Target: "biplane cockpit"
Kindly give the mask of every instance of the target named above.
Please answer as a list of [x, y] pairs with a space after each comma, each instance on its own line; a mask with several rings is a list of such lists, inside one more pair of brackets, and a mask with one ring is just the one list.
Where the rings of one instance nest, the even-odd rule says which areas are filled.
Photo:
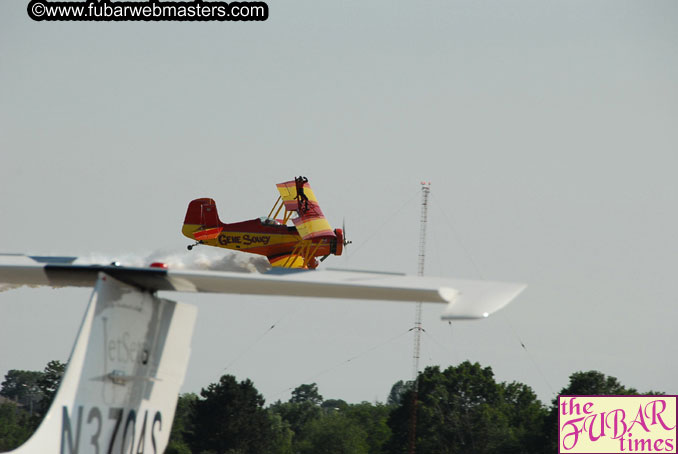
[[209, 198], [196, 199], [190, 202], [183, 225], [182, 233], [196, 242], [188, 246], [189, 250], [200, 244], [252, 253], [266, 256], [273, 267], [292, 268], [316, 268], [319, 262], [331, 255], [341, 255], [345, 246], [351, 242], [345, 240], [343, 228], [332, 229], [319, 206], [318, 201], [306, 178], [298, 177], [293, 180], [277, 184], [279, 196], [269, 214], [252, 220], [227, 224], [220, 221], [214, 200]]
[[281, 222], [275, 219], [271, 218], [267, 216], [262, 216], [258, 218], [263, 225], [282, 225]]

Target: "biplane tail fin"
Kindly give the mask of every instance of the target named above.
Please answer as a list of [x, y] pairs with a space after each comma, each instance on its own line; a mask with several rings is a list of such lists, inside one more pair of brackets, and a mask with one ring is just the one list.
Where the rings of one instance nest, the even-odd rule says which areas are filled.
[[221, 225], [219, 218], [215, 201], [210, 198], [199, 198], [190, 202], [185, 217], [184, 224], [195, 225], [199, 225], [205, 227], [217, 227]]
[[203, 241], [213, 239], [217, 237], [223, 228], [222, 224], [219, 218], [215, 201], [210, 198], [199, 198], [190, 202], [187, 210], [182, 229], [182, 233], [189, 238], [199, 241]]
[[38, 429], [28, 441], [11, 453], [18, 454], [42, 454], [134, 452], [163, 453], [168, 442], [178, 395], [187, 368], [190, 351], [190, 342], [197, 311], [195, 307], [159, 298], [154, 294], [123, 283], [109, 275], [100, 272], [64, 375], [54, 400]]

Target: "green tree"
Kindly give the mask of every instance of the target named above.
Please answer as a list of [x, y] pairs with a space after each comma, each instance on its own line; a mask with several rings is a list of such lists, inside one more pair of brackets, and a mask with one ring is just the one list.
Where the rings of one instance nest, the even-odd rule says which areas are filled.
[[[586, 372], [582, 371], [576, 372], [570, 375], [568, 385], [561, 390], [559, 395], [637, 395], [638, 391], [634, 388], [628, 388], [621, 384], [616, 377], [606, 375], [598, 371], [592, 370]], [[552, 404], [548, 415], [546, 419], [544, 432], [545, 444], [549, 446], [552, 452], [557, 452], [558, 448], [558, 401], [557, 397], [552, 400]], [[649, 392], [645, 394], [656, 394], [653, 392]]]
[[12, 450], [19, 446], [29, 438], [33, 431], [32, 425], [30, 421], [30, 417], [28, 413], [18, 408], [16, 404], [10, 403], [4, 403], [0, 405], [0, 452]]
[[340, 399], [328, 399], [324, 400], [320, 406], [325, 412], [330, 412], [334, 411], [345, 410], [349, 406], [344, 400]]
[[386, 404], [392, 406], [396, 406], [401, 404], [403, 395], [412, 388], [412, 381], [403, 382], [403, 380], [398, 380], [392, 387], [388, 397]]
[[390, 430], [386, 424], [390, 408], [381, 404], [373, 405], [367, 402], [351, 405], [340, 399], [323, 400], [315, 384], [298, 386], [292, 393], [291, 399], [286, 404], [279, 401], [270, 406], [270, 410], [286, 421], [294, 434], [292, 447], [292, 451], [298, 453], [318, 453], [369, 452], [373, 454], [380, 454], [384, 445], [390, 434]]
[[271, 451], [270, 449], [269, 454], [293, 454], [293, 441], [294, 433], [291, 429], [289, 423], [282, 418], [279, 414], [269, 410], [268, 413], [273, 435]]
[[0, 451], [13, 449], [28, 439], [38, 426], [49, 407], [58, 387], [60, 379], [59, 369], [63, 373], [64, 365], [58, 361], [50, 361], [43, 372], [36, 371], [14, 370], [9, 370], [0, 386], [0, 395], [15, 402], [13, 403], [4, 403], [0, 409]]
[[293, 390], [290, 400], [285, 403], [278, 401], [270, 407], [271, 411], [279, 415], [287, 423], [294, 434], [294, 444], [299, 443], [304, 437], [304, 429], [310, 422], [320, 417], [322, 412], [320, 405], [323, 401], [316, 384], [302, 384]]
[[544, 440], [544, 432], [548, 411], [540, 402], [531, 388], [525, 384], [513, 382], [508, 384], [504, 383], [500, 384], [502, 398], [502, 409], [508, 420], [508, 430], [506, 436], [506, 443], [505, 452], [524, 453], [554, 452], [547, 449]]
[[361, 403], [351, 405], [341, 411], [346, 415], [346, 416], [365, 432], [365, 440], [370, 454], [380, 454], [384, 451], [384, 447], [391, 435], [391, 430], [387, 423], [391, 407], [380, 403], [373, 404], [366, 402]]
[[166, 450], [166, 454], [191, 454], [191, 449], [188, 441], [194, 436], [194, 429], [195, 407], [198, 398], [197, 394], [192, 393], [187, 393], [179, 396], [169, 441], [168, 446]]
[[320, 418], [311, 421], [306, 428], [305, 433], [305, 439], [298, 444], [298, 452], [301, 454], [368, 454], [368, 449], [367, 436], [364, 430], [355, 422], [341, 412], [332, 412], [326, 414]]
[[290, 403], [303, 403], [308, 402], [314, 405], [320, 405], [323, 401], [323, 397], [319, 393], [316, 382], [309, 384], [303, 384], [294, 389], [291, 396]]
[[9, 370], [5, 376], [4, 380], [0, 386], [0, 395], [12, 400], [25, 407], [31, 414], [38, 409], [38, 404], [42, 398], [42, 394], [38, 385], [43, 373], [36, 371], [14, 370]]
[[49, 408], [59, 386], [66, 365], [57, 360], [49, 362], [43, 371], [9, 370], [0, 386], [0, 395], [14, 401], [28, 412], [29, 418], [21, 421], [31, 433], [37, 428]]
[[336, 400], [329, 401], [328, 407], [322, 408], [323, 398], [319, 393], [316, 383], [304, 384], [299, 386], [292, 391], [290, 400], [285, 403], [278, 401], [269, 407], [269, 410], [280, 417], [285, 423], [292, 433], [292, 452], [299, 452], [302, 446], [306, 446], [305, 442], [310, 423], [320, 418], [323, 412], [331, 411], [329, 405], [340, 405], [340, 401]]
[[218, 454], [234, 453], [249, 454], [268, 453], [271, 447], [271, 443], [274, 438], [268, 413], [263, 407], [264, 399], [258, 392], [251, 381], [247, 379], [238, 383], [233, 375], [223, 375], [218, 383], [214, 383], [201, 390], [201, 398], [195, 402], [195, 414], [193, 430], [190, 443], [192, 452], [197, 453], [208, 452]]
[[310, 422], [320, 417], [322, 412], [320, 407], [307, 402], [302, 403], [282, 402], [278, 401], [270, 406], [270, 410], [274, 413], [279, 415], [289, 426], [293, 433], [295, 442], [303, 437], [304, 427]]
[[39, 405], [39, 411], [43, 416], [47, 412], [55, 396], [66, 368], [67, 363], [63, 363], [57, 360], [51, 360], [46, 366], [44, 370], [39, 377], [36, 384], [41, 395], [41, 399]]
[[[521, 422], [521, 418], [528, 415], [533, 424], [538, 424], [535, 432], [539, 433], [546, 411], [527, 385], [496, 383], [492, 370], [488, 367], [482, 368], [478, 363], [472, 364], [467, 361], [455, 367], [451, 367], [441, 372], [438, 367], [428, 367], [419, 375], [416, 434], [417, 451], [433, 454], [454, 453], [533, 453], [542, 452], [543, 448], [539, 438], [535, 442], [529, 428]], [[386, 447], [389, 453], [407, 452], [413, 401], [413, 390], [408, 390], [401, 400], [401, 404], [392, 411], [388, 421], [393, 434]]]
[[601, 372], [592, 370], [587, 372], [576, 372], [570, 375], [569, 385], [562, 389], [560, 393], [562, 395], [637, 395], [638, 391], [633, 388], [627, 388], [620, 383], [616, 377], [611, 376], [607, 376]]

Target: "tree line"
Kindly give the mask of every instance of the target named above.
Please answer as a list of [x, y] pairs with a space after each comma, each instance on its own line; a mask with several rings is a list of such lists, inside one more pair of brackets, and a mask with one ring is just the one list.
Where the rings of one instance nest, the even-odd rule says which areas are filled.
[[[180, 394], [166, 454], [402, 454], [408, 452], [412, 414], [416, 411], [415, 441], [417, 452], [434, 454], [461, 453], [557, 453], [557, 399], [543, 405], [528, 384], [497, 382], [491, 368], [467, 361], [443, 370], [437, 366], [428, 367], [419, 374], [415, 407], [413, 383], [398, 381], [392, 387], [386, 402], [350, 404], [341, 399], [324, 399], [315, 383], [301, 385], [294, 389], [288, 402], [279, 400], [267, 406], [251, 380], [238, 381], [233, 375], [225, 375], [201, 390], [200, 394]], [[25, 441], [38, 426], [57, 389], [66, 364], [51, 360], [43, 371], [10, 370], [0, 386], [0, 415], [0, 452], [13, 449]], [[623, 386], [617, 379], [597, 371], [572, 373], [568, 385], [558, 394], [638, 394], [637, 390]]]

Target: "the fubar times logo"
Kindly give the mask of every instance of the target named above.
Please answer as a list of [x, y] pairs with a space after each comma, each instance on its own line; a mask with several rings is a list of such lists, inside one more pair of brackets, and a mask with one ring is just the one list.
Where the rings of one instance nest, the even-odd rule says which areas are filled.
[[597, 454], [602, 453], [677, 453], [677, 433], [676, 422], [678, 418], [678, 396], [654, 395], [628, 396], [572, 396], [562, 395], [558, 397], [559, 421], [559, 453]]

